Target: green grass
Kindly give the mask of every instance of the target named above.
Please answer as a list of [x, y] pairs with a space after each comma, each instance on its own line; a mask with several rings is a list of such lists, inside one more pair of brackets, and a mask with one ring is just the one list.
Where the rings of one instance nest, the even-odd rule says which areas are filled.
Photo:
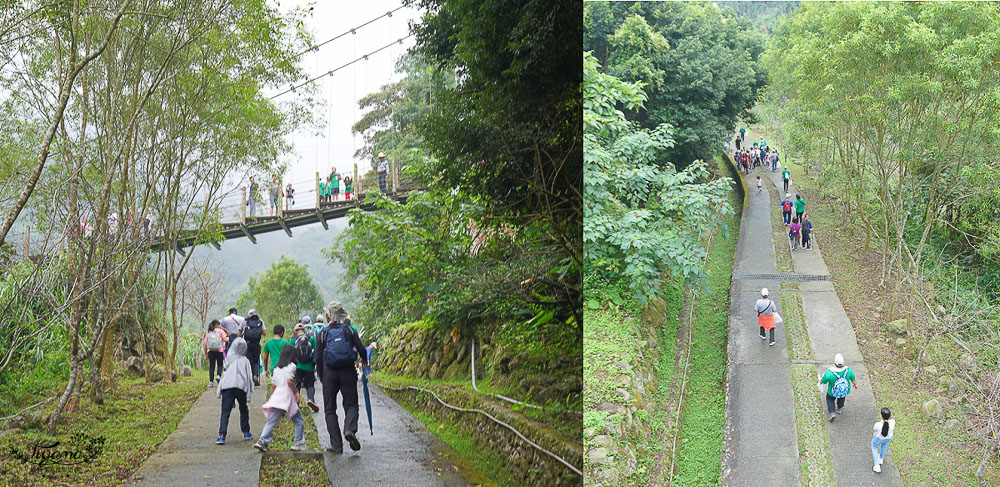
[[[724, 436], [726, 350], [728, 338], [729, 287], [739, 226], [738, 210], [727, 222], [730, 230], [727, 235], [717, 235], [710, 251], [706, 267], [708, 271], [708, 291], [698, 295], [691, 325], [693, 329], [687, 391], [683, 407], [678, 446], [675, 484], [685, 486], [718, 485]], [[735, 191], [730, 194], [730, 203], [737, 209], [741, 204]]]
[[103, 452], [89, 462], [71, 466], [55, 465], [39, 466], [26, 464], [7, 454], [0, 455], [0, 485], [121, 485], [174, 429], [193, 403], [205, 390], [207, 371], [194, 370], [191, 377], [182, 377], [175, 383], [145, 384], [143, 379], [120, 379], [116, 389], [105, 394], [105, 405], [94, 404], [85, 395], [65, 413], [53, 437], [32, 429], [0, 438], [0, 450], [5, 453], [11, 449], [26, 451], [37, 442], [68, 441], [73, 433], [82, 433], [92, 437], [103, 437], [105, 441]]
[[322, 458], [281, 459], [271, 456], [264, 456], [262, 460], [260, 469], [259, 482], [260, 487], [306, 486], [313, 487], [325, 487], [331, 485]]
[[820, 403], [817, 397], [815, 385], [815, 367], [806, 365], [791, 365], [791, 371], [795, 402], [796, 424], [800, 461], [801, 486], [806, 487], [823, 487], [834, 486], [832, 468], [828, 453], [830, 450], [829, 439], [826, 428], [827, 423]]
[[446, 444], [454, 450], [461, 453], [463, 459], [469, 462], [477, 470], [489, 478], [474, 479], [483, 486], [495, 485], [504, 486], [512, 486], [519, 485], [505, 468], [505, 461], [493, 451], [479, 446], [473, 436], [450, 420], [442, 420], [431, 414], [411, 408], [410, 412], [432, 432]]
[[792, 360], [814, 360], [814, 354], [811, 348], [811, 344], [805, 323], [801, 300], [801, 296], [797, 293], [787, 292], [779, 293], [781, 305], [781, 315], [784, 321], [783, 326], [789, 351], [789, 355]]

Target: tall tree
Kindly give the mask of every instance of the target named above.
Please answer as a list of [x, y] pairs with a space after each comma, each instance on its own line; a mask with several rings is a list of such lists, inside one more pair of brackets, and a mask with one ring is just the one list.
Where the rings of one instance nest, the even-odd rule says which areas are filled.
[[305, 267], [293, 260], [284, 256], [263, 273], [252, 276], [248, 281], [247, 290], [242, 293], [237, 301], [237, 306], [242, 309], [254, 308], [267, 326], [272, 327], [280, 323], [287, 328], [295, 323], [300, 316], [313, 313], [322, 308], [324, 303], [309, 274]]

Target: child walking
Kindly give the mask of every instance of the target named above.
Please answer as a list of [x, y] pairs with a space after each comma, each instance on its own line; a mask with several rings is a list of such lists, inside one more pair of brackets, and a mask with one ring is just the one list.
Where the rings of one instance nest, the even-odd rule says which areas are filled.
[[281, 350], [278, 363], [272, 374], [271, 396], [262, 406], [262, 411], [268, 419], [259, 439], [253, 446], [262, 452], [267, 451], [272, 440], [273, 429], [282, 416], [288, 416], [294, 424], [294, 442], [290, 450], [306, 450], [304, 435], [304, 420], [298, 405], [300, 396], [294, 382], [295, 376], [297, 351], [294, 346], [286, 345]]
[[209, 326], [209, 330], [203, 341], [203, 346], [206, 357], [209, 362], [209, 381], [208, 388], [215, 386], [215, 381], [221, 377], [223, 370], [223, 366], [224, 352], [226, 347], [225, 343], [229, 341], [228, 332], [221, 325], [219, 320], [213, 320]]
[[758, 193], [761, 193], [762, 189], [762, 182], [760, 176], [757, 176], [756, 179], [756, 184], [758, 189]]
[[246, 355], [248, 347], [246, 341], [241, 337], [237, 337], [232, 340], [229, 353], [225, 360], [223, 377], [219, 382], [216, 396], [222, 400], [219, 434], [215, 444], [221, 445], [225, 443], [230, 415], [235, 403], [239, 402], [240, 426], [244, 440], [251, 440], [248, 404], [250, 402], [254, 387], [250, 363]]
[[800, 239], [801, 225], [797, 218], [793, 218], [792, 222], [789, 226], [789, 237], [791, 240], [792, 246], [792, 250], [797, 250]]
[[344, 178], [344, 182], [345, 200], [350, 200], [353, 187], [353, 178], [349, 176]]
[[881, 420], [876, 422], [873, 427], [874, 433], [871, 444], [874, 465], [872, 470], [877, 473], [881, 473], [881, 465], [883, 465], [888, 446], [892, 438], [893, 434], [895, 419], [890, 419], [891, 411], [887, 408], [882, 408], [880, 412]]

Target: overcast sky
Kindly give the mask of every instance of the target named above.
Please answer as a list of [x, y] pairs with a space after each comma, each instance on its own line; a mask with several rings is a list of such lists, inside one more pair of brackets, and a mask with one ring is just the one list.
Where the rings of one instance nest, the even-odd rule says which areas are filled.
[[[288, 137], [295, 151], [290, 162], [290, 172], [284, 179], [293, 182], [314, 179], [317, 171], [326, 176], [332, 166], [342, 173], [353, 173], [354, 163], [358, 163], [359, 171], [369, 169], [371, 160], [355, 161], [352, 154], [363, 145], [363, 137], [351, 135], [351, 127], [363, 114], [357, 107], [357, 100], [400, 77], [392, 74], [396, 60], [415, 44], [414, 38], [410, 38], [387, 49], [315, 82], [320, 89], [320, 97], [326, 104], [323, 116], [327, 124], [322, 134], [316, 134], [316, 128], [305, 127]], [[335, 68], [409, 34], [408, 21], [419, 21], [420, 11], [413, 8], [405, 8], [393, 13], [391, 17], [380, 19], [348, 35], [319, 48], [318, 52], [305, 54], [298, 62], [310, 78]], [[293, 7], [314, 7], [311, 17], [306, 19], [306, 24], [313, 34], [316, 42], [320, 43], [334, 37], [402, 5], [401, 0], [374, 0], [363, 2], [284, 0], [279, 3], [279, 8], [286, 12]], [[297, 96], [289, 93], [283, 97]]]

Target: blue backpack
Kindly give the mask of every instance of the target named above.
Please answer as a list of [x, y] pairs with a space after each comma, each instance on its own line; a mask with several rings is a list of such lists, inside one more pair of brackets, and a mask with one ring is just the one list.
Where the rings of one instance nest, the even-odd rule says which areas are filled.
[[339, 324], [339, 326], [332, 324], [326, 328], [325, 337], [325, 343], [323, 360], [325, 365], [334, 368], [344, 368], [352, 366], [358, 357], [357, 352], [350, 339], [348, 325]]
[[842, 373], [844, 374], [838, 376], [836, 372], [834, 372], [834, 375], [839, 378], [834, 382], [831, 392], [831, 395], [836, 398], [845, 398], [849, 393], [850, 389], [848, 379], [847, 381], [846, 376], [847, 368]]

